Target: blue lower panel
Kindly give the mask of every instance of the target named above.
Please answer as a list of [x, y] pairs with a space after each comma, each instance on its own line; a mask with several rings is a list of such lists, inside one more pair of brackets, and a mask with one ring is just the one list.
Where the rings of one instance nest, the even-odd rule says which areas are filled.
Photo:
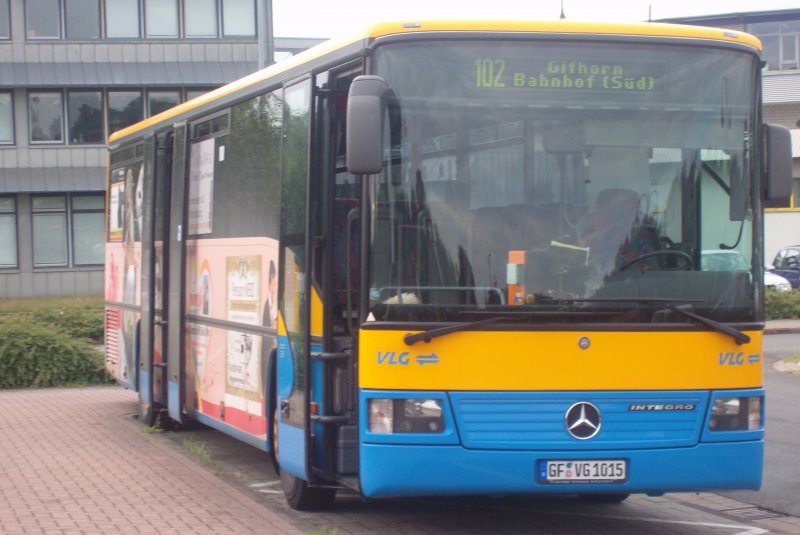
[[[702, 444], [694, 447], [628, 451], [596, 451], [567, 454], [563, 451], [543, 452], [468, 450], [458, 446], [438, 446], [361, 444], [360, 465], [362, 493], [369, 497], [480, 494], [660, 493], [665, 492], [729, 490], [740, 489], [756, 490], [761, 486], [763, 451], [763, 441]], [[627, 480], [623, 483], [572, 484], [548, 484], [537, 481], [537, 461], [541, 459], [628, 459]]]

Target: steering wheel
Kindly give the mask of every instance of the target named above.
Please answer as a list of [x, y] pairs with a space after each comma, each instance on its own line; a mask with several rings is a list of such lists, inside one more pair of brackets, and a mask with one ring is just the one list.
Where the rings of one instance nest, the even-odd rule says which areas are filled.
[[674, 249], [663, 249], [665, 250], [652, 251], [638, 256], [626, 262], [619, 267], [618, 271], [624, 271], [630, 266], [648, 258], [660, 256], [676, 256], [681, 258], [685, 263], [685, 270], [694, 270], [694, 264], [690, 255], [682, 251]]

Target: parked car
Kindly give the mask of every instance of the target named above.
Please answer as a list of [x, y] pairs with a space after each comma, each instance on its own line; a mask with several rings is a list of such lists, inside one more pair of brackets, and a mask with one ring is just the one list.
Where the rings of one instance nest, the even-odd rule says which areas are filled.
[[765, 287], [774, 289], [781, 292], [794, 290], [792, 285], [791, 285], [790, 281], [783, 277], [775, 273], [769, 271], [765, 271], [764, 278], [764, 283]]
[[793, 289], [800, 288], [800, 245], [794, 245], [780, 249], [773, 260], [771, 272], [780, 276], [786, 279], [790, 282]]
[[[706, 271], [749, 271], [750, 267], [749, 263], [739, 251], [733, 250], [721, 250], [706, 250], [701, 253], [701, 270]], [[764, 283], [765, 287], [776, 289], [778, 291], [791, 291], [794, 287], [789, 280], [773, 272], [764, 271]], [[800, 270], [797, 271], [799, 277], [800, 275]], [[798, 282], [800, 283], [800, 276]]]

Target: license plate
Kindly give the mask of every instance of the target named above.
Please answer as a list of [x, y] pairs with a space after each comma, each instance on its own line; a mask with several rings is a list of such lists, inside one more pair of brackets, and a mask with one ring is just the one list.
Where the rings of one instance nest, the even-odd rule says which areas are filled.
[[624, 482], [627, 477], [627, 461], [619, 459], [601, 459], [597, 460], [539, 460], [539, 481], [543, 483], [592, 483], [615, 482]]

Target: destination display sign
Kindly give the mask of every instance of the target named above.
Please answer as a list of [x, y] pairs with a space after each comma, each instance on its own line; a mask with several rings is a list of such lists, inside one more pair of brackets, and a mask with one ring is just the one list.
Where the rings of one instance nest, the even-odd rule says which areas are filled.
[[537, 90], [560, 91], [654, 93], [665, 91], [664, 66], [657, 63], [649, 63], [584, 61], [576, 58], [538, 59], [527, 61], [521, 58], [478, 57], [473, 59], [473, 87], [478, 89], [513, 90]]

